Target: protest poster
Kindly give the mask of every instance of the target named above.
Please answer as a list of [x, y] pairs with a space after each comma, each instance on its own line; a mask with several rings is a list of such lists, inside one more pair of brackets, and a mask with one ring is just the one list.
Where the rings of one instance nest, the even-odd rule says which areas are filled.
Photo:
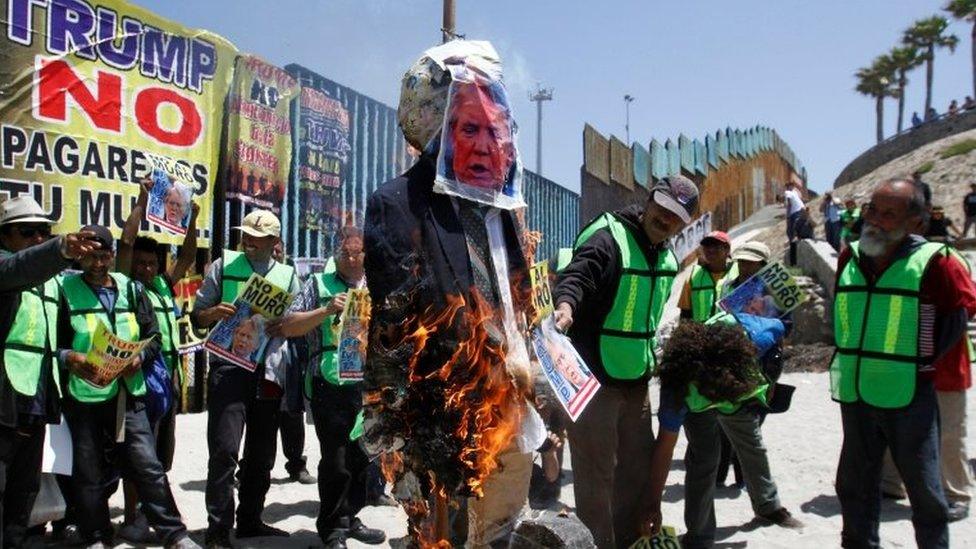
[[363, 379], [363, 365], [365, 358], [371, 301], [367, 288], [361, 289], [350, 289], [347, 294], [346, 302], [340, 318], [338, 354], [338, 376], [340, 380], [353, 380], [357, 381]]
[[681, 549], [681, 544], [674, 527], [670, 526], [662, 526], [660, 531], [657, 535], [650, 537], [645, 536], [637, 540], [629, 549]]
[[199, 275], [192, 275], [184, 278], [177, 282], [173, 289], [175, 303], [180, 312], [177, 322], [178, 336], [178, 351], [181, 355], [195, 352], [204, 348], [204, 341], [207, 335], [207, 330], [202, 328], [195, 328], [190, 321], [190, 316], [195, 300], [196, 291], [203, 285], [203, 277]]
[[192, 190], [191, 186], [176, 179], [175, 175], [163, 168], [154, 167], [152, 174], [153, 185], [149, 194], [146, 215], [147, 220], [160, 226], [175, 234], [185, 235], [188, 229], [192, 210]]
[[305, 280], [312, 275], [326, 271], [330, 261], [334, 261], [330, 258], [316, 258], [303, 257], [299, 258], [294, 258], [293, 262], [296, 272], [300, 279]]
[[576, 351], [568, 337], [561, 333], [556, 328], [551, 314], [531, 331], [532, 346], [543, 372], [555, 393], [558, 400], [573, 421], [577, 419], [600, 387], [599, 382]]
[[[299, 225], [302, 229], [319, 231], [331, 239], [340, 223], [340, 185], [351, 146], [349, 142], [350, 128], [350, 115], [341, 102], [316, 89], [302, 87], [298, 110], [297, 155], [293, 175], [296, 179], [295, 188], [299, 189], [300, 218]], [[325, 250], [330, 251], [333, 247], [326, 243]]]
[[538, 325], [546, 317], [554, 313], [554, 308], [549, 281], [548, 261], [542, 261], [533, 265], [530, 269], [531, 295], [533, 306], [535, 311], [532, 325]]
[[253, 55], [242, 55], [237, 59], [231, 91], [228, 98], [227, 131], [228, 155], [223, 169], [227, 198], [249, 204], [279, 213], [283, 202], [291, 165], [292, 142], [291, 103], [299, 94], [299, 83], [283, 69], [270, 64]]
[[712, 231], [712, 214], [710, 211], [705, 213], [693, 221], [675, 236], [670, 239], [672, 249], [679, 263], [683, 262], [686, 258], [693, 254], [698, 248], [702, 239]]
[[734, 314], [742, 313], [771, 318], [779, 318], [792, 311], [808, 298], [807, 293], [801, 289], [787, 269], [779, 261], [768, 265], [740, 285], [719, 301], [719, 305], [724, 311]]
[[235, 314], [219, 322], [211, 332], [204, 347], [213, 354], [253, 372], [260, 363], [269, 339], [266, 333], [267, 324], [269, 320], [277, 319], [285, 313], [292, 300], [292, 295], [286, 290], [276, 286], [260, 275], [253, 273], [249, 278], [233, 304], [236, 309]]
[[149, 342], [149, 339], [133, 342], [122, 339], [111, 332], [100, 320], [92, 337], [92, 345], [86, 356], [86, 362], [91, 366], [90, 370], [83, 373], [80, 377], [89, 383], [100, 388], [108, 385], [130, 366]]
[[[184, 27], [124, 0], [74, 0], [70, 2], [40, 2], [29, 0], [11, 0], [0, 3], [0, 22], [5, 30], [0, 38], [0, 121], [3, 162], [0, 166], [0, 198], [31, 194], [55, 222], [54, 233], [65, 234], [90, 224], [107, 226], [117, 238], [140, 191], [139, 181], [151, 176], [150, 154], [166, 157], [179, 172], [181, 181], [189, 182], [200, 208], [200, 246], [209, 246], [213, 188], [216, 181], [224, 102], [230, 82], [236, 50], [228, 40], [207, 31]], [[156, 232], [157, 241], [179, 245], [183, 238], [146, 221], [141, 229]]]

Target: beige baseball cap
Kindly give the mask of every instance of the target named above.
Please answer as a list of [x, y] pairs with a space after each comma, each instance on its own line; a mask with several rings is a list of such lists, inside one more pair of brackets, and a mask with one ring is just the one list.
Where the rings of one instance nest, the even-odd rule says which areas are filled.
[[233, 227], [240, 230], [244, 233], [258, 238], [271, 236], [274, 237], [280, 237], [281, 233], [281, 225], [278, 217], [271, 212], [266, 210], [253, 210], [244, 217], [241, 226]]
[[736, 247], [732, 254], [732, 259], [736, 261], [740, 260], [758, 262], [764, 262], [769, 261], [771, 254], [770, 248], [764, 243], [755, 241], [751, 241]]
[[53, 224], [54, 222], [48, 218], [40, 205], [31, 197], [25, 194], [22, 194], [14, 198], [9, 199], [0, 203], [0, 225], [20, 223], [42, 223]]

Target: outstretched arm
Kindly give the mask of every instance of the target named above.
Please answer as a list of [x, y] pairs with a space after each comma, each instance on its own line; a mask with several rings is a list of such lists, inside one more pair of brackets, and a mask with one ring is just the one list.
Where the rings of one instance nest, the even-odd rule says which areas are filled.
[[194, 263], [196, 259], [197, 245], [197, 222], [199, 211], [199, 205], [193, 201], [191, 215], [184, 242], [176, 261], [170, 270], [167, 274], [171, 283], [175, 283], [184, 277], [187, 271]]

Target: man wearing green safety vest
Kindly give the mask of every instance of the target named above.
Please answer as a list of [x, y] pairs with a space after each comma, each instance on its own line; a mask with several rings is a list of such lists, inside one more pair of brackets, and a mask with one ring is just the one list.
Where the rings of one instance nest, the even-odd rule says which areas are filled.
[[56, 324], [59, 289], [55, 276], [70, 265], [70, 261], [97, 246], [87, 231], [51, 238], [51, 221], [37, 202], [26, 194], [0, 202], [0, 339], [3, 343], [0, 353], [0, 547], [19, 547], [26, 541], [29, 516], [39, 489], [39, 476], [47, 424], [60, 422], [60, 393], [59, 372], [53, 359], [57, 339]]
[[[667, 245], [669, 239], [689, 223], [698, 208], [698, 189], [692, 181], [679, 175], [662, 179], [654, 185], [643, 207], [636, 205], [599, 216], [578, 235], [573, 258], [559, 276], [554, 295], [556, 326], [567, 332], [581, 356], [602, 385], [577, 421], [569, 426], [577, 514], [593, 534], [598, 548], [629, 547], [638, 537], [638, 506], [640, 495], [647, 487], [649, 472], [641, 456], [649, 456], [654, 439], [648, 401], [648, 380], [655, 367], [655, 333], [679, 267], [676, 258]], [[616, 445], [608, 447], [607, 441], [616, 441]]]
[[347, 227], [339, 247], [335, 269], [311, 275], [280, 324], [280, 332], [287, 337], [305, 337], [307, 356], [301, 357], [306, 369], [306, 392], [321, 451], [318, 473], [320, 507], [316, 524], [319, 535], [328, 549], [345, 548], [347, 538], [370, 544], [380, 544], [386, 539], [383, 531], [366, 527], [357, 516], [365, 504], [368, 459], [357, 440], [350, 440], [350, 434], [362, 405], [361, 382], [340, 378], [337, 353], [338, 335], [341, 329], [340, 318], [350, 289], [365, 288], [362, 231]]
[[734, 266], [729, 261], [731, 242], [727, 233], [720, 231], [713, 231], [701, 240], [699, 251], [699, 260], [692, 268], [691, 274], [682, 289], [678, 302], [681, 318], [703, 322], [718, 312], [718, 304], [723, 279], [730, 274], [733, 278], [737, 275], [731, 272]]
[[910, 499], [917, 546], [942, 549], [949, 546], [948, 509], [940, 475], [939, 411], [934, 380], [938, 369], [946, 367], [941, 358], [966, 335], [967, 320], [976, 312], [976, 293], [963, 263], [945, 253], [944, 244], [930, 243], [912, 233], [920, 224], [926, 209], [924, 196], [910, 179], [895, 179], [882, 182], [874, 190], [869, 203], [862, 211], [864, 224], [859, 241], [840, 254], [833, 310], [836, 351], [830, 367], [831, 398], [840, 403], [844, 437], [838, 467], [836, 487], [843, 518], [841, 540], [844, 547], [879, 547], [880, 481], [882, 457], [887, 447], [905, 484]]
[[[196, 261], [198, 204], [192, 202], [192, 211], [186, 234], [176, 260], [168, 270], [162, 269], [163, 263], [159, 243], [151, 237], [137, 235], [145, 217], [146, 202], [153, 185], [151, 178], [142, 182], [139, 196], [127, 219], [118, 243], [117, 270], [142, 284], [152, 305], [160, 332], [161, 351], [153, 360], [147, 398], [147, 412], [156, 442], [157, 455], [167, 473], [172, 468], [175, 446], [176, 408], [182, 383], [182, 371], [179, 350], [179, 337], [173, 287]], [[135, 544], [154, 542], [145, 516], [137, 507], [138, 499], [133, 484], [127, 481], [123, 486], [125, 495], [124, 522], [118, 533], [120, 538]], [[162, 386], [155, 387], [155, 391], [167, 391], [167, 394], [155, 394], [154, 389], [157, 380], [164, 382]]]
[[[259, 367], [253, 372], [211, 355], [208, 376], [208, 427], [207, 436], [209, 453], [206, 500], [208, 514], [207, 545], [214, 548], [231, 547], [229, 533], [235, 522], [233, 481], [242, 439], [246, 428], [239, 493], [240, 503], [236, 515], [236, 537], [288, 536], [287, 532], [265, 524], [261, 517], [277, 450], [277, 428], [282, 391], [279, 386], [265, 379], [264, 359], [259, 360]], [[292, 293], [299, 290], [299, 281], [293, 267], [274, 261], [272, 254], [281, 234], [280, 220], [267, 210], [253, 210], [245, 216], [240, 227], [242, 252], [225, 250], [222, 259], [215, 260], [196, 295], [191, 320], [196, 327], [209, 327], [235, 314], [234, 302], [250, 275], [257, 272], [271, 283]], [[280, 336], [268, 328], [268, 336]]]
[[840, 234], [840, 239], [842, 246], [846, 246], [859, 238], [861, 213], [861, 209], [857, 207], [856, 201], [852, 198], [848, 198], [845, 202], [845, 208], [840, 214], [841, 227]]
[[[110, 271], [115, 259], [113, 235], [105, 226], [86, 226], [83, 230], [92, 232], [100, 247], [77, 259], [83, 273], [66, 276], [61, 281], [62, 292], [58, 312], [59, 359], [65, 374], [65, 414], [71, 431], [73, 447], [73, 502], [80, 511], [77, 517], [80, 536], [93, 547], [112, 546], [114, 533], [110, 519], [106, 483], [115, 467], [120, 468], [123, 479], [135, 484], [143, 512], [167, 547], [199, 547], [189, 538], [174, 501], [164, 469], [156, 454], [155, 441], [147, 416], [144, 398], [146, 391], [142, 366], [155, 358], [160, 349], [159, 332], [152, 306], [141, 285], [122, 274]], [[120, 338], [129, 341], [150, 340], [148, 345], [129, 368], [105, 386], [91, 384], [87, 378], [93, 367], [87, 360], [94, 334], [100, 322]]]

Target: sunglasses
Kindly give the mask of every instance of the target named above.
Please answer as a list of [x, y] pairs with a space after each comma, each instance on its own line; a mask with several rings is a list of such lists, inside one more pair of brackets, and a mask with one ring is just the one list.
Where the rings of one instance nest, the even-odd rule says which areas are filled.
[[22, 238], [31, 238], [38, 235], [45, 237], [51, 237], [51, 228], [47, 226], [38, 226], [36, 227], [16, 227], [15, 229]]

